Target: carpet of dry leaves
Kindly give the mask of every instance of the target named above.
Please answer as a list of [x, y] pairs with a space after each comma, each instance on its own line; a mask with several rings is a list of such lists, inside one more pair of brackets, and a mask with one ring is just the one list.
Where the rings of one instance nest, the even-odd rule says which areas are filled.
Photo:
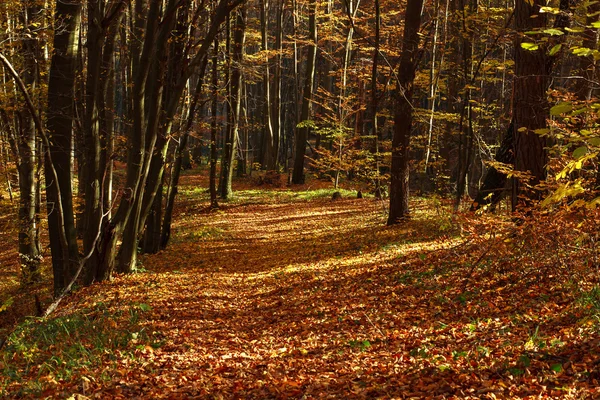
[[[0, 379], [5, 396], [68, 398], [266, 399], [517, 398], [600, 398], [600, 328], [593, 289], [598, 281], [595, 244], [580, 238], [588, 222], [577, 220], [567, 229], [566, 219], [540, 216], [537, 223], [516, 225], [498, 216], [463, 216], [450, 213], [439, 199], [416, 199], [412, 220], [398, 226], [386, 227], [383, 203], [373, 198], [332, 200], [329, 196], [306, 198], [304, 189], [253, 188], [239, 185], [236, 200], [209, 212], [204, 191], [205, 179], [186, 175], [171, 245], [159, 254], [142, 257], [143, 272], [81, 289], [68, 298], [52, 318], [66, 318], [85, 312], [90, 321], [105, 321], [92, 329], [128, 332], [126, 343], [114, 352], [99, 355], [99, 360], [63, 375], [39, 362], [26, 364], [24, 353], [2, 354], [4, 374]], [[9, 364], [21, 365], [24, 371], [17, 381], [6, 376]], [[61, 347], [59, 342], [47, 352], [46, 364]], [[101, 319], [100, 311], [121, 317]], [[85, 346], [93, 346], [83, 337], [74, 338]]]

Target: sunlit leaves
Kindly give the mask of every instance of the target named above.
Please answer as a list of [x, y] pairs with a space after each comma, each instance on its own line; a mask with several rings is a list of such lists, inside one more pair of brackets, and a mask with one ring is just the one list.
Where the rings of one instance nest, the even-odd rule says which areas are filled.
[[551, 29], [546, 29], [542, 31], [542, 32], [552, 36], [557, 36], [564, 35], [564, 33], [562, 30], [554, 28], [549, 28]]
[[551, 107], [550, 111], [550, 115], [556, 116], [565, 113], [567, 113], [573, 110], [573, 106], [572, 103], [568, 102], [563, 102]]
[[551, 56], [553, 56], [557, 54], [561, 50], [562, 46], [562, 44], [556, 44], [558, 45], [554, 45], [550, 50], [548, 54]]
[[524, 42], [520, 45], [523, 49], [531, 51], [535, 51], [539, 49], [539, 45], [535, 43], [529, 42]]

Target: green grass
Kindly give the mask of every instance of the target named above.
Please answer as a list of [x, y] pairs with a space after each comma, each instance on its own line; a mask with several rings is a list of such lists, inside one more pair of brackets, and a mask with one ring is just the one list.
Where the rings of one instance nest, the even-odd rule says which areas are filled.
[[[322, 199], [331, 199], [334, 192], [340, 192], [342, 199], [355, 199], [357, 194], [356, 191], [343, 189], [332, 189], [323, 189], [296, 191], [289, 189], [256, 189], [235, 191], [232, 199], [227, 203], [240, 205], [253, 204], [287, 203], [294, 202], [305, 202]], [[365, 195], [367, 198], [369, 195]]]
[[112, 312], [104, 303], [99, 302], [91, 309], [81, 309], [73, 314], [50, 319], [30, 318], [19, 325], [9, 336], [1, 353], [0, 386], [0, 394], [7, 395], [7, 390], [11, 384], [20, 383], [19, 392], [10, 394], [20, 396], [39, 396], [44, 388], [44, 380], [68, 381], [77, 376], [81, 376], [87, 370], [120, 358], [124, 352], [132, 354], [136, 347], [145, 344], [156, 345], [140, 324], [144, 312], [151, 308], [145, 304], [131, 304], [126, 311]]

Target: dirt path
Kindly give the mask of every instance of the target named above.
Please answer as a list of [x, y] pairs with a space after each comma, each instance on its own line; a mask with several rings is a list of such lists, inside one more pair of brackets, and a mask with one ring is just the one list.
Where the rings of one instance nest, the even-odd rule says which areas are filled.
[[[324, 202], [242, 206], [205, 217], [200, 226], [195, 215], [181, 227], [189, 237], [157, 257], [150, 258], [144, 263], [151, 271], [162, 272], [159, 285], [168, 286], [154, 293], [149, 292], [146, 300], [154, 310], [152, 327], [175, 339], [154, 353], [152, 359], [161, 374], [148, 373], [150, 380], [161, 380], [166, 373], [170, 382], [180, 382], [179, 395], [210, 395], [230, 397], [283, 397], [304, 394], [327, 394], [332, 396], [361, 391], [370, 385], [362, 377], [368, 375], [373, 379], [389, 379], [371, 366], [366, 340], [372, 346], [384, 338], [379, 321], [376, 292], [367, 298], [365, 291], [352, 291], [365, 269], [355, 270], [354, 265], [364, 261], [363, 254], [372, 252], [385, 243], [386, 230], [379, 227], [381, 218], [376, 203], [365, 201]], [[393, 366], [392, 353], [378, 364]], [[370, 387], [371, 395], [378, 389]], [[370, 225], [374, 228], [356, 228]]]

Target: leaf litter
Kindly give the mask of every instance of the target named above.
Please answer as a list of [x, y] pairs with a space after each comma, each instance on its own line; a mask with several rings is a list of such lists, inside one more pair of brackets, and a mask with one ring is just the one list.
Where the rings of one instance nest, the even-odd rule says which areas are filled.
[[[258, 398], [367, 398], [594, 398], [599, 397], [600, 361], [599, 319], [600, 306], [595, 245], [576, 243], [582, 233], [595, 231], [593, 219], [580, 220], [561, 215], [539, 216], [534, 222], [517, 225], [502, 217], [450, 214], [428, 199], [415, 199], [412, 220], [395, 227], [385, 227], [380, 199], [346, 199], [334, 202], [328, 197], [303, 199], [284, 189], [265, 189], [244, 203], [244, 188], [238, 188], [237, 199], [210, 213], [205, 195], [191, 191], [200, 178], [188, 174], [174, 226], [172, 245], [157, 254], [142, 257], [144, 273], [118, 277], [110, 282], [81, 289], [69, 298], [53, 318], [62, 321], [70, 339], [43, 347], [21, 339], [29, 348], [18, 348], [18, 337], [12, 337], [3, 351], [1, 387], [6, 397], [119, 398]], [[80, 354], [90, 363], [72, 366], [67, 356], [67, 342], [81, 345]], [[32, 320], [22, 332], [46, 326], [50, 321]], [[69, 331], [66, 321], [82, 321]]]

